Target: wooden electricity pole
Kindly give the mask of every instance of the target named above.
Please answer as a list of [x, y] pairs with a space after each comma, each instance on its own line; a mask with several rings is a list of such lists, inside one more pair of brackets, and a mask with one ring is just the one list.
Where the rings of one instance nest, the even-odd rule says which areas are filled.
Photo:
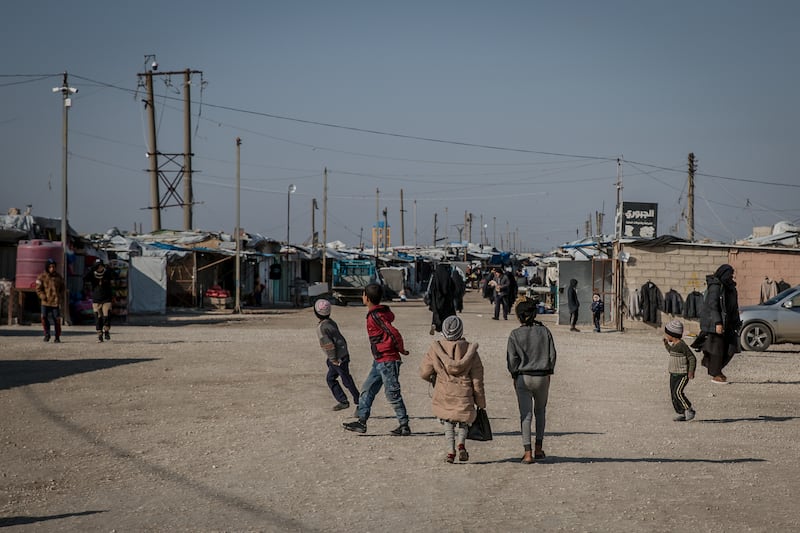
[[693, 152], [688, 154], [688, 181], [687, 204], [687, 237], [690, 242], [694, 242], [694, 180], [694, 176], [696, 169], [696, 160]]

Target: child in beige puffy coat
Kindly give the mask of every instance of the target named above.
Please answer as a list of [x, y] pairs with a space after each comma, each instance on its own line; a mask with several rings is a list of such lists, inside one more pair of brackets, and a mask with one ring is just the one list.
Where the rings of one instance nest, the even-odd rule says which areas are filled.
[[465, 446], [466, 437], [469, 426], [476, 419], [476, 407], [485, 408], [484, 373], [482, 362], [478, 353], [478, 343], [468, 343], [463, 337], [463, 322], [458, 316], [450, 316], [443, 321], [442, 328], [443, 340], [433, 342], [421, 364], [420, 373], [421, 378], [434, 384], [432, 400], [432, 412], [445, 427], [445, 439], [448, 446], [446, 460], [449, 464], [454, 462], [457, 448], [459, 461], [468, 461], [469, 455]]

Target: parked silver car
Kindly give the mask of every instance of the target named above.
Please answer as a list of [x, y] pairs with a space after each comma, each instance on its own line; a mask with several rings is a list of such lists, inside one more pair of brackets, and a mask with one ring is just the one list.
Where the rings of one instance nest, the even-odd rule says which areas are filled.
[[800, 284], [783, 292], [759, 305], [740, 307], [740, 317], [742, 321], [740, 339], [743, 350], [764, 351], [772, 344], [779, 343], [800, 343]]

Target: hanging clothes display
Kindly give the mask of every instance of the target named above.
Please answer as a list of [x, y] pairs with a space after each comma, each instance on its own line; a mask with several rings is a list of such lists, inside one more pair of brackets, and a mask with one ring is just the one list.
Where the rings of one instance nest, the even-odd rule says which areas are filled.
[[632, 291], [626, 288], [627, 295], [625, 299], [626, 315], [628, 319], [641, 319], [641, 302], [639, 289], [635, 289]]
[[782, 292], [785, 290], [790, 288], [790, 285], [787, 281], [786, 283], [782, 277], [777, 283], [777, 287], [778, 293]]
[[767, 276], [761, 284], [760, 303], [762, 303], [777, 295], [779, 291], [778, 290], [778, 285], [776, 281], [772, 280]]
[[674, 316], [677, 315], [681, 315], [683, 311], [683, 298], [678, 292], [671, 288], [664, 296], [664, 311], [669, 314]]
[[683, 316], [688, 319], [695, 319], [699, 318], [700, 307], [703, 303], [703, 294], [695, 290], [686, 296]]
[[641, 302], [642, 320], [648, 323], [655, 324], [659, 324], [659, 310], [663, 310], [663, 296], [659, 288], [652, 281], [648, 280], [640, 289], [641, 295]]

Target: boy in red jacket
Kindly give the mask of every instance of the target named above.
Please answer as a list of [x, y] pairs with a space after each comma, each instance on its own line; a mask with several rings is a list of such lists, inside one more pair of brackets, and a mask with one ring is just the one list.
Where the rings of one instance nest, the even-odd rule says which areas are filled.
[[394, 409], [400, 425], [389, 433], [396, 436], [407, 436], [411, 434], [407, 412], [401, 393], [399, 378], [401, 355], [409, 355], [405, 349], [402, 336], [392, 324], [395, 316], [388, 306], [381, 304], [383, 293], [383, 287], [376, 283], [370, 283], [365, 288], [362, 300], [368, 308], [367, 320], [367, 331], [374, 360], [371, 370], [362, 386], [357, 411], [358, 421], [342, 424], [346, 430], [365, 434], [373, 400], [383, 386], [385, 390], [385, 396]]

